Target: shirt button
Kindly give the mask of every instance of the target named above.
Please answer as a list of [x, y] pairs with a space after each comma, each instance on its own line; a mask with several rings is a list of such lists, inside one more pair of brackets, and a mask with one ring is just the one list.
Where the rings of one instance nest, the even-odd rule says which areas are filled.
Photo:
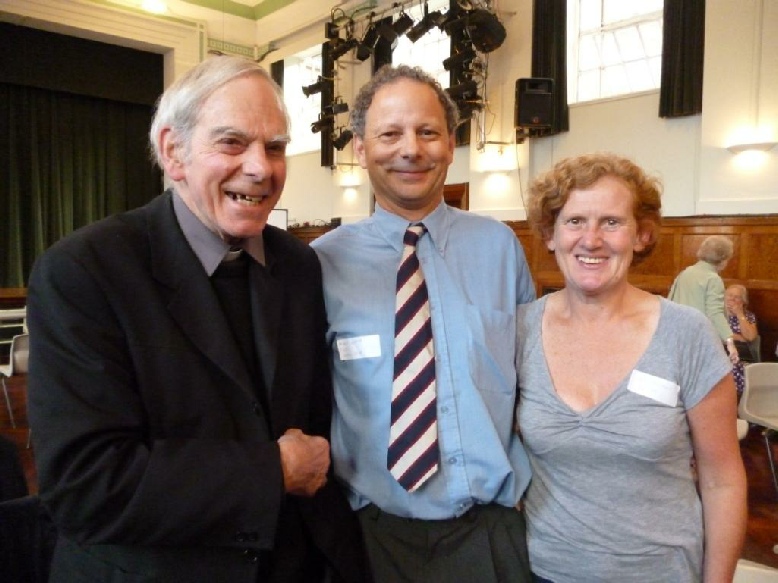
[[442, 407], [440, 411], [441, 411], [442, 414], [447, 414], [449, 410], [447, 406], [443, 406], [445, 407]]
[[262, 409], [259, 403], [260, 402], [254, 401], [252, 405], [253, 409], [253, 411], [257, 416], [261, 416], [262, 412]]
[[449, 464], [452, 465], [456, 464], [457, 460], [457, 458], [455, 457], [450, 457], [448, 461]]
[[257, 563], [259, 559], [259, 555], [256, 551], [249, 549], [247, 549], [243, 551], [243, 553], [244, 557], [249, 560], [249, 562], [253, 563]]

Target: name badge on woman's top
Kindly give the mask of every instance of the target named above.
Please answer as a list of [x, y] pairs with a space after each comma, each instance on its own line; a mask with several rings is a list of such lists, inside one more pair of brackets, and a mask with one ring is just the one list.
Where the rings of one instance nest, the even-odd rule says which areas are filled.
[[678, 395], [680, 391], [680, 386], [674, 382], [637, 370], [633, 370], [630, 377], [627, 389], [632, 392], [651, 399], [671, 407], [676, 407], [678, 403]]

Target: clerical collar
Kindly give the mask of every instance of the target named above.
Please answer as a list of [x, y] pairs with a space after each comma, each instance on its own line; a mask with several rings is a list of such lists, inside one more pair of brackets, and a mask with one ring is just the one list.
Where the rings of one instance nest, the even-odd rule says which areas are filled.
[[[205, 226], [187, 206], [174, 189], [172, 198], [175, 215], [185, 237], [209, 277], [211, 276], [230, 250], [230, 246], [218, 236]], [[265, 265], [264, 243], [261, 235], [243, 241], [241, 247], [255, 260], [261, 264]]]

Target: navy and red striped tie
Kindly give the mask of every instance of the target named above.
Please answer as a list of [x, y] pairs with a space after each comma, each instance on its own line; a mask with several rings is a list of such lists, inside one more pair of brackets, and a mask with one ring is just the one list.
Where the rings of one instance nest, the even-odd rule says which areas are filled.
[[410, 225], [405, 233], [403, 253], [398, 271], [395, 324], [395, 356], [391, 411], [391, 421], [388, 458], [388, 468], [397, 481], [409, 492], [415, 491], [439, 469], [439, 452], [437, 434], [436, 388], [434, 348], [427, 288], [416, 253], [416, 245], [427, 230], [422, 224]]

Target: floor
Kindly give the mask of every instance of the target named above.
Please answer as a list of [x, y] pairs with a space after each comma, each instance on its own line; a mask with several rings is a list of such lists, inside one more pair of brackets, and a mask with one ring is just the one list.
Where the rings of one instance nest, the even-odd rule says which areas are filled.
[[[778, 493], [773, 485], [761, 428], [752, 426], [746, 436], [740, 443], [748, 480], [748, 502], [749, 514], [746, 539], [742, 554], [744, 560], [778, 569], [778, 556], [773, 549], [778, 543]], [[14, 441], [18, 446], [31, 492], [37, 492], [37, 481], [35, 472], [33, 451], [26, 447], [28, 436], [26, 417], [26, 394], [23, 377], [16, 377], [9, 380], [9, 390], [17, 425], [17, 429], [11, 429], [8, 420], [8, 416], [4, 406], [0, 407], [0, 434]], [[773, 441], [773, 453], [778, 457], [778, 438]]]

